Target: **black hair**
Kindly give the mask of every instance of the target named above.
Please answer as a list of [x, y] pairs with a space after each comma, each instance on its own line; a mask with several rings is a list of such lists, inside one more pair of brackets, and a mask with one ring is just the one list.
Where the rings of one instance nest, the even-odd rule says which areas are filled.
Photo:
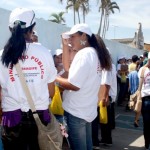
[[24, 35], [28, 32], [32, 32], [33, 28], [35, 25], [35, 23], [34, 23], [30, 26], [26, 28], [25, 27], [25, 23], [20, 21], [16, 21], [13, 28], [10, 28], [11, 34], [11, 35], [6, 44], [4, 47], [4, 50], [2, 56], [2, 62], [7, 68], [10, 64], [12, 66], [16, 64], [18, 61], [18, 59], [24, 60], [24, 57], [21, 56], [24, 56], [26, 49], [26, 41]]
[[148, 52], [144, 52], [143, 55], [143, 57], [148, 57]]
[[133, 55], [132, 58], [132, 60], [134, 63], [138, 61], [139, 59], [137, 55]]
[[[92, 36], [90, 36], [86, 34], [86, 35], [88, 39], [88, 41], [91, 47], [95, 48], [96, 51], [99, 59], [100, 63], [102, 69], [111, 70], [112, 68], [112, 59], [108, 50], [106, 47], [106, 46], [101, 37], [97, 34], [92, 34]], [[79, 31], [77, 32], [81, 35], [84, 33]]]

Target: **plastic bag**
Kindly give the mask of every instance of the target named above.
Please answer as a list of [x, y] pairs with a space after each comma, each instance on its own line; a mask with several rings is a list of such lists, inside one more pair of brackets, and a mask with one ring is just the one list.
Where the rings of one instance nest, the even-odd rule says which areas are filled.
[[102, 101], [100, 101], [99, 106], [99, 112], [100, 114], [99, 115], [100, 123], [107, 124], [108, 122], [107, 111], [107, 107], [105, 106], [103, 106]]
[[60, 93], [59, 87], [57, 86], [55, 86], [55, 92], [54, 96], [50, 105], [50, 109], [53, 114], [58, 115], [64, 115], [64, 109], [62, 107], [62, 99]]

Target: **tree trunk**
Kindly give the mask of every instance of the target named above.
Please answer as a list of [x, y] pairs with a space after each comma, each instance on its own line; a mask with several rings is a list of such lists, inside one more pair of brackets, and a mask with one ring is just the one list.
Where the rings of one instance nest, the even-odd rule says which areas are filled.
[[106, 28], [106, 15], [105, 13], [104, 19], [104, 23], [103, 28], [102, 36], [104, 39], [104, 35]]
[[76, 20], [75, 13], [75, 7], [74, 9], [74, 26], [76, 24]]
[[104, 16], [103, 9], [101, 15], [100, 23], [98, 31], [97, 35], [98, 34], [100, 37], [101, 35], [101, 30], [103, 19], [103, 14]]
[[79, 9], [77, 13], [78, 13], [78, 19], [80, 25], [80, 18]]
[[85, 13], [83, 9], [83, 23], [85, 23]]

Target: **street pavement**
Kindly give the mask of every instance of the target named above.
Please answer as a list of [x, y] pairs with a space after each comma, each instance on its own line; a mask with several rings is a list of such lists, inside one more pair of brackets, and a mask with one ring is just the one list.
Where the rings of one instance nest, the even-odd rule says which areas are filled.
[[[115, 106], [116, 112], [116, 127], [113, 131], [112, 129], [112, 136], [113, 142], [112, 146], [108, 146], [100, 145], [99, 150], [145, 150], [144, 145], [143, 128], [142, 121], [142, 117], [140, 117], [140, 121], [139, 122], [140, 126], [137, 128], [135, 128], [133, 124], [135, 115], [133, 111], [127, 111], [126, 112], [125, 107], [121, 107]], [[70, 150], [65, 146], [64, 145], [63, 150]], [[99, 134], [99, 140], [100, 138], [100, 132]]]
[[133, 111], [127, 111], [126, 112], [125, 107], [117, 107], [116, 105], [116, 128], [112, 131], [113, 145], [111, 146], [100, 146], [100, 150], [135, 150], [145, 150], [144, 145], [143, 129], [142, 122], [142, 117], [140, 117], [140, 127], [136, 128], [135, 128], [133, 124], [135, 115]]

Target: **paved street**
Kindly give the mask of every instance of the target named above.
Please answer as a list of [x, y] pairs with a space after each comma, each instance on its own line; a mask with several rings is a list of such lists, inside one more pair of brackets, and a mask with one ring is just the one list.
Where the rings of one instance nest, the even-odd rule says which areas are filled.
[[140, 119], [140, 127], [136, 128], [133, 126], [134, 116], [134, 112], [130, 111], [128, 111], [126, 112], [124, 107], [116, 107], [116, 128], [112, 133], [113, 141], [113, 145], [110, 147], [102, 147], [101, 145], [100, 150], [108, 149], [111, 150], [145, 150], [144, 145], [144, 141], [142, 128], [142, 116]]
[[[113, 145], [111, 146], [104, 146], [100, 145], [100, 150], [145, 150], [144, 145], [143, 131], [141, 130], [143, 129], [142, 122], [142, 117], [140, 117], [140, 121], [139, 122], [140, 126], [137, 128], [136, 129], [133, 125], [134, 117], [134, 112], [130, 111], [125, 111], [125, 108], [123, 107], [116, 107], [116, 128], [112, 131]], [[64, 147], [63, 150], [67, 150], [69, 149]], [[99, 135], [100, 137], [100, 134]]]

